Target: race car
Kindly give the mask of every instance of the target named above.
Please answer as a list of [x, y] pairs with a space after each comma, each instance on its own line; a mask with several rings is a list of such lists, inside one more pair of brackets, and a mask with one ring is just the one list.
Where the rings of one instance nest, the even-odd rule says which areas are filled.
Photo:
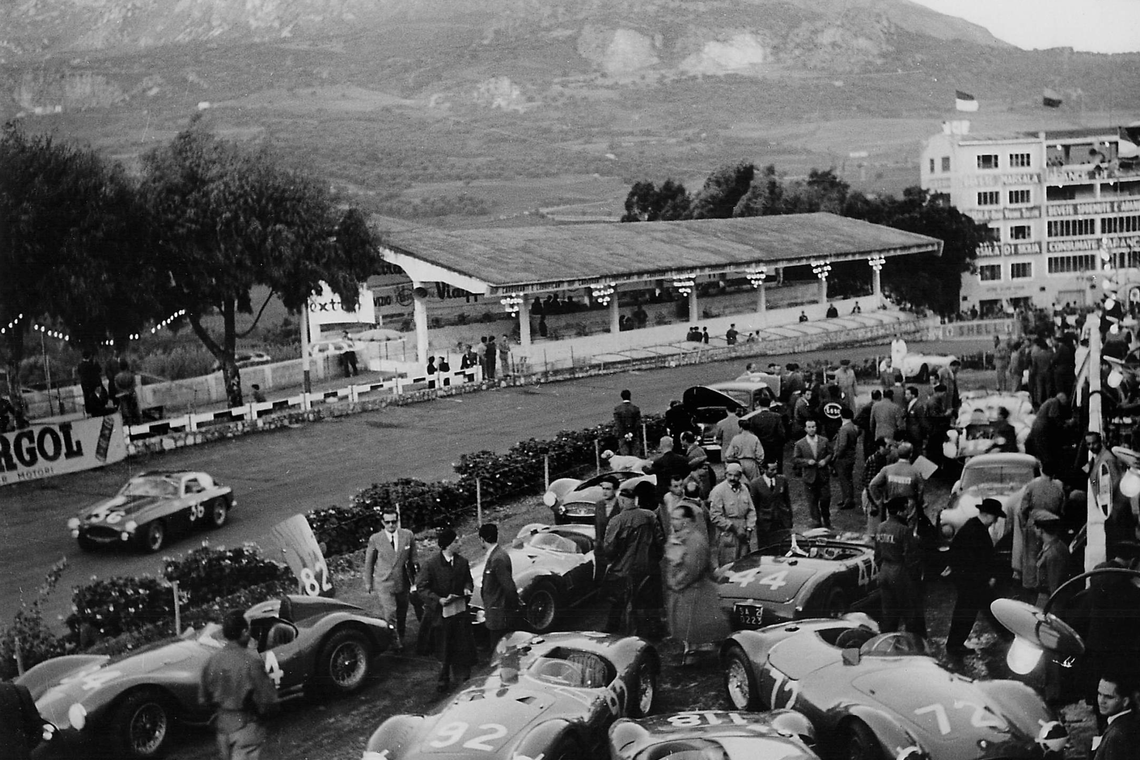
[[984, 498], [997, 498], [1002, 504], [1005, 517], [997, 520], [990, 528], [991, 537], [999, 551], [1009, 551], [1013, 526], [1013, 510], [1020, 506], [1030, 481], [1040, 474], [1040, 463], [1034, 456], [1017, 453], [992, 453], [975, 456], [964, 464], [960, 479], [953, 485], [947, 505], [938, 515], [936, 524], [942, 538], [942, 549], [948, 548], [949, 542], [966, 521], [978, 515], [978, 507]]
[[722, 382], [704, 386], [693, 386], [683, 392], [682, 402], [698, 431], [698, 442], [712, 459], [720, 458], [721, 445], [717, 439], [717, 423], [738, 408], [743, 408], [746, 414], [760, 408], [762, 400], [766, 399], [770, 403], [778, 398], [779, 382], [751, 380]]
[[937, 376], [940, 370], [949, 366], [957, 357], [950, 355], [937, 355], [907, 352], [902, 358], [901, 367], [896, 365], [895, 370], [900, 370], [905, 381], [913, 380], [920, 383], [925, 383], [933, 376]]
[[[110, 741], [116, 758], [150, 758], [160, 756], [167, 747], [175, 723], [205, 723], [210, 717], [198, 705], [198, 691], [203, 669], [210, 656], [225, 645], [219, 624], [211, 623], [198, 630], [188, 629], [186, 635], [115, 658], [103, 655], [70, 655], [44, 661], [17, 679], [30, 689], [41, 715], [55, 725], [64, 741]], [[244, 613], [251, 625], [251, 638], [282, 698], [313, 688], [335, 694], [350, 693], [362, 687], [371, 673], [373, 656], [389, 647], [390, 633], [386, 622], [372, 617], [355, 605], [329, 598], [292, 595], [254, 605]]]
[[998, 418], [998, 408], [1005, 407], [1010, 413], [1009, 420], [1016, 432], [1018, 451], [1025, 451], [1025, 443], [1035, 419], [1031, 401], [1027, 392], [1000, 394], [970, 391], [962, 395], [962, 403], [953, 428], [947, 432], [947, 439], [943, 446], [943, 454], [949, 458], [964, 459], [988, 452], [996, 446], [994, 426]]
[[1060, 757], [1068, 736], [1044, 700], [1029, 686], [1013, 680], [976, 681], [949, 671], [925, 653], [924, 641], [911, 633], [879, 633], [869, 618], [853, 614], [852, 619], [813, 619], [732, 634], [721, 648], [727, 697], [735, 710], [792, 708], [811, 720], [823, 755], [853, 760], [871, 758], [909, 758], [925, 760], [1035, 760]]
[[[595, 528], [591, 525], [559, 525], [528, 524], [522, 528], [508, 550], [511, 559], [513, 575], [518, 591], [523, 619], [534, 632], [543, 633], [551, 630], [564, 611], [594, 594], [599, 588], [600, 575], [596, 566], [595, 549]], [[471, 566], [475, 587], [471, 604], [476, 624], [483, 622], [481, 587], [486, 558]]]
[[778, 710], [762, 714], [745, 712], [709, 711], [681, 712], [638, 720], [620, 719], [609, 731], [610, 759], [615, 760], [665, 760], [669, 758], [685, 759], [750, 760], [773, 758], [784, 760], [819, 760], [811, 746], [814, 742], [814, 729], [804, 716], [794, 711]]
[[461, 758], [571, 760], [600, 756], [605, 751], [608, 729], [618, 718], [643, 716], [651, 710], [656, 692], [659, 658], [654, 646], [639, 638], [588, 632], [558, 633], [541, 636], [516, 631], [498, 644], [489, 675], [476, 679], [435, 713], [424, 715], [399, 715], [387, 718], [369, 738], [362, 760], [411, 760], [415, 758]]
[[601, 484], [606, 478], [615, 477], [622, 483], [632, 480], [631, 487], [639, 482], [644, 481], [656, 485], [656, 476], [634, 471], [621, 470], [602, 473], [585, 480], [570, 478], [561, 478], [552, 482], [543, 496], [543, 503], [551, 508], [556, 525], [573, 522], [594, 524], [595, 504], [603, 498]]
[[877, 567], [875, 563], [873, 542], [861, 534], [835, 532], [822, 527], [802, 534], [783, 532], [758, 550], [717, 570], [715, 575], [721, 606], [734, 628], [754, 628], [805, 617], [836, 616], [846, 613], [851, 607], [867, 605], [877, 588]]
[[163, 548], [171, 535], [203, 529], [215, 529], [223, 526], [236, 502], [231, 488], [220, 483], [207, 473], [198, 471], [149, 471], [131, 478], [114, 497], [96, 503], [68, 521], [68, 528], [82, 550], [87, 551], [100, 547], [124, 545], [153, 553]]

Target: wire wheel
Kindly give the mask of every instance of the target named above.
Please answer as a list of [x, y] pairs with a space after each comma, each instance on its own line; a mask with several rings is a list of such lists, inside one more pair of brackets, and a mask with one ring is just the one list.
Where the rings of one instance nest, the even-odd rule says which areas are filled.
[[363, 685], [370, 672], [371, 648], [367, 639], [358, 631], [346, 630], [337, 633], [328, 641], [322, 651], [321, 664], [321, 674], [325, 682], [332, 691], [345, 694], [355, 691]]
[[533, 589], [526, 602], [525, 615], [527, 623], [535, 632], [542, 633], [548, 632], [552, 628], [557, 616], [557, 601], [554, 589], [547, 582], [538, 585]]
[[750, 666], [747, 656], [738, 646], [734, 646], [729, 652], [725, 672], [725, 688], [728, 699], [733, 708], [739, 710], [754, 710], [759, 706]]

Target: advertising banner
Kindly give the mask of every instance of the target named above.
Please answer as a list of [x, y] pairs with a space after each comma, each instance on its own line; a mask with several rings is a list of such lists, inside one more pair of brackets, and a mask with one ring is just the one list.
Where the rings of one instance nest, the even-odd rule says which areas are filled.
[[126, 457], [126, 444], [121, 414], [115, 413], [107, 416], [45, 424], [35, 424], [26, 429], [0, 434], [0, 486], [95, 468], [106, 464], [120, 461]]
[[308, 302], [308, 316], [310, 332], [310, 340], [319, 340], [321, 333], [321, 325], [328, 324], [362, 323], [371, 326], [376, 324], [376, 313], [372, 293], [366, 285], [361, 285], [358, 297], [358, 303], [355, 311], [348, 311], [328, 285], [322, 282], [321, 295], [310, 298]]

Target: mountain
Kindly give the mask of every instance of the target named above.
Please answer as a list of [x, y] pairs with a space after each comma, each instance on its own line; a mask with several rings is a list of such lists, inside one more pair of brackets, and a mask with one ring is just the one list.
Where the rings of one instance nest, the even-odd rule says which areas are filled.
[[[90, 143], [132, 167], [143, 152], [170, 139], [194, 112], [205, 111], [217, 131], [230, 139], [261, 141], [324, 177], [363, 206], [389, 214], [461, 223], [607, 199], [602, 216], [617, 216], [612, 204], [636, 179], [673, 177], [696, 184], [718, 165], [746, 160], [798, 175], [813, 167], [843, 166], [855, 154], [847, 177], [861, 189], [894, 191], [918, 181], [916, 163], [920, 143], [953, 116], [954, 89], [972, 92], [983, 106], [972, 118], [979, 127], [1000, 130], [1074, 127], [1101, 116], [1128, 122], [1140, 97], [1140, 55], [1103, 56], [1063, 50], [1026, 52], [1005, 44], [977, 26], [901, 0], [244, 0], [0, 0], [0, 121], [20, 116], [27, 127]], [[1039, 105], [1043, 86], [1061, 92], [1065, 105], [1044, 113]]]

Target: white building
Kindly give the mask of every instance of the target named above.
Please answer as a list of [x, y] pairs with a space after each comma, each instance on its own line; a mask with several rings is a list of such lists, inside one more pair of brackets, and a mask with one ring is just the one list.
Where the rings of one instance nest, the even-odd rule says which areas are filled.
[[[962, 275], [962, 310], [975, 306], [984, 313], [1011, 304], [1084, 306], [1099, 298], [1095, 276], [1103, 249], [1111, 253], [1119, 269], [1140, 267], [1140, 128], [1091, 128], [1033, 133], [970, 135], [968, 120], [943, 123], [943, 133], [928, 139], [921, 159], [921, 187], [948, 196], [953, 206], [993, 229], [996, 242], [978, 251], [977, 273]], [[1140, 274], [1134, 271], [1128, 284], [1140, 286]], [[1140, 299], [1140, 287], [1132, 295]]]

